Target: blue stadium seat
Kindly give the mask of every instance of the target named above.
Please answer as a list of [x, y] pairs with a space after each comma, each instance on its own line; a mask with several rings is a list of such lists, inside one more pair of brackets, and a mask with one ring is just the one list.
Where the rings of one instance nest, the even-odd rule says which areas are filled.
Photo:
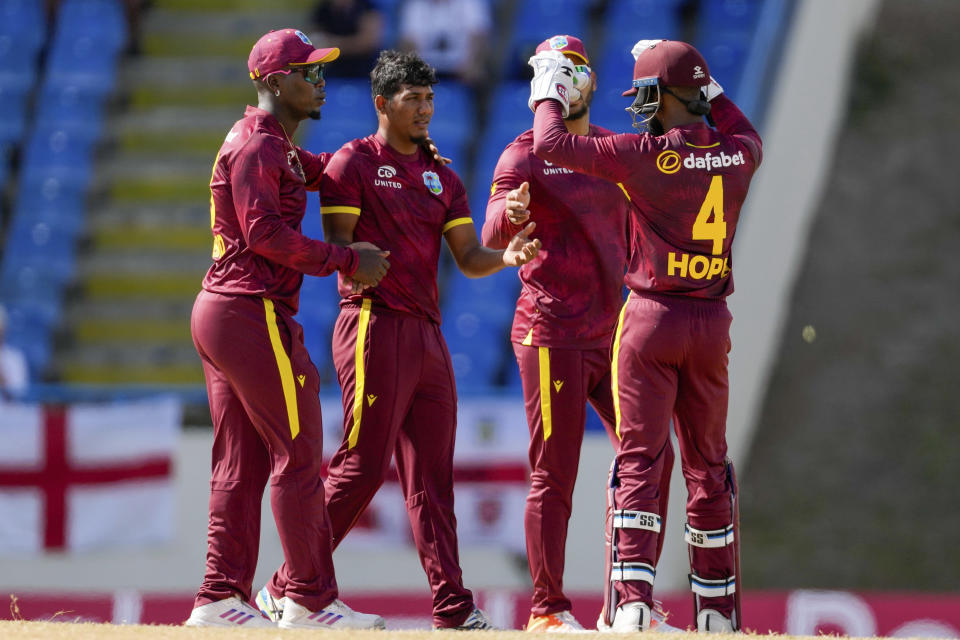
[[681, 4], [680, 0], [619, 0], [609, 4], [604, 20], [605, 32], [605, 44], [601, 53], [587, 51], [593, 54], [594, 67], [603, 73], [603, 81], [621, 83], [629, 81], [633, 62], [630, 51], [638, 39], [675, 39], [679, 37], [681, 28], [679, 10]]
[[26, 112], [27, 92], [30, 84], [23, 84], [14, 86], [0, 86], [0, 145], [18, 145], [25, 131], [26, 123]]
[[[508, 81], [497, 87], [496, 91], [491, 100], [491, 110], [488, 128], [488, 133], [496, 133], [501, 141], [506, 133], [512, 133], [510, 140], [533, 126], [533, 114], [528, 105], [530, 94], [530, 84], [528, 79], [523, 81]], [[506, 140], [504, 145], [510, 141]]]
[[716, 0], [712, 2], [703, 3], [698, 17], [696, 45], [705, 58], [711, 73], [724, 87], [725, 91], [736, 99], [744, 67], [762, 6], [761, 0]]
[[39, 89], [36, 100], [35, 120], [38, 127], [50, 127], [55, 126], [63, 129], [72, 135], [83, 135], [91, 139], [99, 139], [103, 128], [103, 94], [69, 82], [54, 82], [48, 78]]
[[[22, 51], [32, 55], [37, 52], [46, 39], [47, 27], [44, 3], [37, 0], [3, 0], [0, 4], [0, 41], [5, 36], [12, 36], [16, 46], [14, 53]], [[4, 56], [0, 55], [6, 67], [7, 60]], [[0, 45], [1, 55], [5, 51]]]
[[128, 35], [125, 11], [120, 0], [62, 0], [58, 11], [56, 31], [54, 38], [55, 42], [67, 41], [73, 37], [91, 36], [95, 41], [97, 49], [115, 54], [126, 45]]
[[513, 22], [514, 30], [509, 42], [505, 73], [507, 77], [518, 78], [530, 78], [530, 70], [527, 63], [529, 56], [533, 54], [537, 45], [548, 37], [559, 34], [568, 34], [584, 38], [589, 28], [589, 19], [588, 10], [591, 0], [523, 0], [517, 11]]

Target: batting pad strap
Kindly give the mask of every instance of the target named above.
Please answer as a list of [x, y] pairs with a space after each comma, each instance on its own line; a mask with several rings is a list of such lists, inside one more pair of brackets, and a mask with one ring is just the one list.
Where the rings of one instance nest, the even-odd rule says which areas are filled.
[[728, 578], [712, 580], [702, 578], [692, 573], [688, 575], [692, 592], [702, 597], [720, 597], [734, 594], [736, 590], [736, 578], [732, 576]]
[[643, 581], [653, 585], [656, 571], [652, 565], [640, 562], [613, 562], [611, 566], [610, 581]]
[[661, 533], [661, 517], [657, 514], [651, 512], [624, 510], [615, 510], [613, 517], [613, 527], [623, 529], [644, 529], [657, 533]]
[[734, 528], [732, 524], [723, 529], [713, 530], [701, 530], [694, 528], [687, 524], [685, 527], [684, 540], [690, 545], [703, 548], [718, 548], [726, 546], [734, 542]]

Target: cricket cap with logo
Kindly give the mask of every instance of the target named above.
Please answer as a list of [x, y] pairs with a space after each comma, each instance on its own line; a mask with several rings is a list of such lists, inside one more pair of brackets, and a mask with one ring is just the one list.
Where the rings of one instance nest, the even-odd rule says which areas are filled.
[[339, 48], [315, 48], [307, 35], [297, 29], [282, 29], [269, 31], [255, 43], [248, 58], [248, 68], [251, 79], [262, 78], [272, 73], [283, 70], [290, 66], [307, 65], [325, 63], [335, 60], [340, 54]]
[[635, 62], [633, 74], [633, 87], [622, 93], [624, 97], [638, 94], [638, 87], [648, 84], [656, 84], [655, 80], [664, 85], [682, 87], [698, 87], [710, 84], [710, 73], [704, 58], [692, 45], [680, 41], [661, 40], [652, 42], [646, 49], [639, 52]]
[[546, 51], [558, 51], [564, 54], [574, 56], [580, 60], [576, 63], [589, 65], [589, 60], [583, 43], [580, 39], [574, 36], [566, 35], [555, 35], [539, 44], [536, 49], [536, 53], [540, 53]]

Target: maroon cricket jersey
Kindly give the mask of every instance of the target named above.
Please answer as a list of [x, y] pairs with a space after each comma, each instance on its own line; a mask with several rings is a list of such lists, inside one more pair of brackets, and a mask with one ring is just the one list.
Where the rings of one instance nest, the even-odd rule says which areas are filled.
[[317, 190], [328, 154], [315, 155], [291, 144], [278, 120], [266, 111], [248, 105], [244, 118], [236, 122], [226, 137], [216, 159], [211, 180], [211, 223], [214, 240], [213, 263], [203, 281], [202, 288], [213, 293], [251, 295], [268, 298], [285, 305], [292, 314], [297, 312], [302, 274], [325, 276], [338, 269], [352, 275], [359, 261], [355, 251], [306, 237], [301, 232], [301, 222], [305, 212], [307, 190]]
[[539, 157], [570, 168], [623, 184], [631, 199], [636, 223], [625, 282], [631, 290], [716, 299], [723, 299], [733, 291], [731, 248], [740, 212], [753, 174], [761, 162], [761, 139], [750, 122], [724, 94], [711, 101], [716, 131], [702, 122], [674, 128], [659, 137], [648, 133], [593, 137], [569, 135], [562, 120], [560, 105], [554, 100], [543, 100], [537, 107], [534, 129], [534, 150]]
[[[526, 180], [530, 185], [530, 220], [537, 223], [536, 234], [544, 245], [536, 258], [519, 269], [522, 288], [517, 304], [511, 338], [514, 343], [559, 348], [586, 349], [609, 346], [622, 302], [622, 286], [627, 257], [627, 221], [631, 205], [624, 191], [615, 183], [558, 166], [536, 157], [533, 152], [533, 130], [528, 130], [516, 138], [503, 152], [496, 167], [482, 235], [484, 244], [498, 249], [506, 247], [511, 237], [522, 229], [506, 218], [505, 195]], [[596, 137], [612, 136], [613, 132], [591, 125], [589, 135]]]
[[436, 162], [422, 149], [411, 155], [404, 155], [391, 148], [379, 134], [348, 142], [335, 153], [324, 173], [321, 189], [323, 214], [346, 213], [359, 216], [353, 238], [354, 242], [365, 241], [390, 252], [390, 269], [377, 286], [354, 295], [340, 278], [341, 304], [356, 303], [362, 298], [371, 298], [374, 304], [429, 319], [438, 324], [441, 320], [438, 302], [437, 273], [441, 239], [447, 230], [460, 224], [472, 224], [466, 192], [459, 178], [452, 170]]

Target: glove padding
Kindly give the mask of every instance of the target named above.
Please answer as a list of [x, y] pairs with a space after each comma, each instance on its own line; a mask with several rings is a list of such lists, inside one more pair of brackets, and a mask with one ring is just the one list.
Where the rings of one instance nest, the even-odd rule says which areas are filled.
[[537, 103], [545, 99], [554, 99], [560, 103], [564, 118], [569, 114], [569, 101], [578, 97], [571, 94], [573, 90], [574, 67], [571, 61], [560, 52], [551, 50], [539, 53], [531, 57], [527, 63], [534, 69], [534, 76], [531, 82], [531, 93], [528, 103], [529, 108], [535, 112]]
[[702, 88], [708, 102], [712, 101], [716, 97], [723, 93], [724, 91], [721, 85], [711, 76], [709, 84]]
[[649, 48], [654, 45], [664, 41], [663, 39], [644, 39], [636, 42], [631, 50], [631, 54], [636, 62], [641, 52]]

